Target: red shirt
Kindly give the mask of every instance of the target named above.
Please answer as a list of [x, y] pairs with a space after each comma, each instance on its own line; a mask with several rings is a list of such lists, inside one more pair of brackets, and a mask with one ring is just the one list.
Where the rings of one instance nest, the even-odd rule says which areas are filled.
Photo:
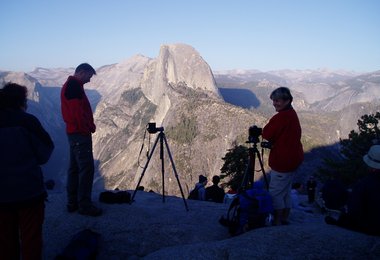
[[90, 104], [86, 95], [83, 87], [83, 83], [78, 79], [73, 76], [69, 76], [66, 82], [63, 86], [61, 92], [61, 110], [63, 119], [66, 124], [66, 133], [71, 134], [77, 133], [78, 134], [88, 135], [95, 132], [96, 129]]
[[293, 107], [285, 110], [280, 111], [271, 118], [267, 125], [263, 128], [262, 137], [272, 143], [272, 147], [269, 156], [269, 166], [274, 170], [280, 172], [288, 172], [296, 170], [302, 162], [304, 158], [303, 148], [301, 142], [301, 126], [297, 115]]

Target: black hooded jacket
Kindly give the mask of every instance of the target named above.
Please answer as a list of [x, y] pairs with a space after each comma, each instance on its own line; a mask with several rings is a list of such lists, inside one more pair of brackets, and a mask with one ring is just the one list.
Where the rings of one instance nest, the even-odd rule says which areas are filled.
[[25, 112], [20, 109], [1, 109], [0, 112], [0, 206], [11, 205], [17, 203], [26, 203], [33, 200], [38, 199], [46, 195], [42, 172], [40, 165], [45, 164], [49, 159], [54, 147], [54, 145], [49, 135], [44, 129], [38, 119], [34, 116]]

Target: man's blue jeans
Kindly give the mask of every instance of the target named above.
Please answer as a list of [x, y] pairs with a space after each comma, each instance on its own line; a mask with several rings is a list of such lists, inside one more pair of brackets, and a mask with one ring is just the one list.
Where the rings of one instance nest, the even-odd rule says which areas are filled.
[[92, 148], [92, 139], [91, 135], [72, 134], [68, 134], [68, 139], [70, 147], [70, 163], [68, 171], [67, 181], [67, 185], [68, 205], [78, 205], [79, 208], [84, 208], [89, 207], [92, 203], [91, 197], [93, 181], [94, 177], [94, 162]]

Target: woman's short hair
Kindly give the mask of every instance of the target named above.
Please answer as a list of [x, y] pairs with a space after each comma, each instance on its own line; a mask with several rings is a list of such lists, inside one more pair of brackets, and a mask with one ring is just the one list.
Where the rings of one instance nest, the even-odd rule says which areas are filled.
[[293, 100], [293, 98], [290, 91], [287, 87], [280, 87], [276, 89], [271, 93], [270, 98], [271, 100], [278, 99], [286, 100], [290, 100], [291, 103]]
[[14, 108], [18, 109], [26, 106], [27, 98], [27, 88], [18, 84], [14, 83], [8, 83], [4, 85], [4, 86], [0, 91], [0, 107], [1, 109], [8, 108]]

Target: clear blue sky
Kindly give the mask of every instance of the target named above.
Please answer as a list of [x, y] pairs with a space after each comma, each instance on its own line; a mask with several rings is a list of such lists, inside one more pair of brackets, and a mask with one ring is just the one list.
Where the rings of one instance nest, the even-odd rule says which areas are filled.
[[136, 54], [141, 54], [152, 58], [157, 57], [161, 44], [185, 43], [194, 47], [206, 61], [213, 70], [236, 69], [256, 69], [264, 71], [279, 69], [315, 69], [320, 68], [354, 70], [360, 72], [368, 72], [380, 70], [380, 1], [374, 0], [198, 0], [0, 0], [0, 70], [29, 71], [36, 67], [52, 68], [63, 67], [74, 67], [83, 62], [88, 62], [96, 67], [120, 62]]

